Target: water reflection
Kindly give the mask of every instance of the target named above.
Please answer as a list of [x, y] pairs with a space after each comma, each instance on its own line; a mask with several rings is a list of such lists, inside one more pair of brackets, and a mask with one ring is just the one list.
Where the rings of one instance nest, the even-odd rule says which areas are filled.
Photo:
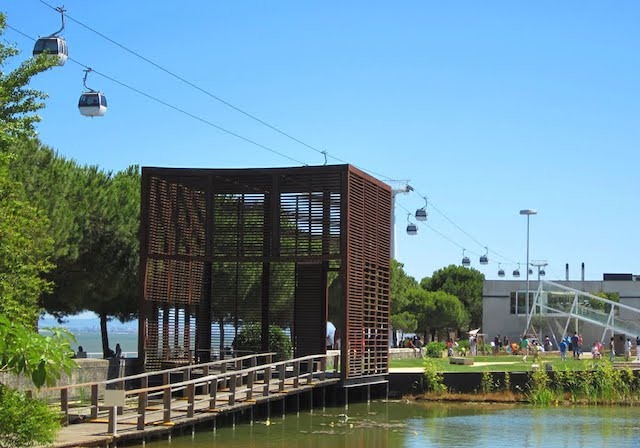
[[585, 407], [567, 408], [559, 407], [543, 409], [522, 406], [490, 405], [452, 405], [397, 402], [374, 402], [369, 405], [363, 404], [351, 405], [346, 413], [349, 419], [339, 415], [345, 413], [344, 408], [334, 408], [323, 411], [315, 410], [313, 414], [301, 413], [298, 418], [294, 414], [237, 426], [220, 428], [215, 431], [200, 431], [193, 436], [174, 437], [171, 442], [164, 441], [148, 443], [147, 447], [197, 448], [210, 447], [299, 447], [320, 448], [385, 447], [500, 448], [530, 447], [535, 448], [576, 447], [621, 447], [640, 446], [640, 409], [628, 407]]

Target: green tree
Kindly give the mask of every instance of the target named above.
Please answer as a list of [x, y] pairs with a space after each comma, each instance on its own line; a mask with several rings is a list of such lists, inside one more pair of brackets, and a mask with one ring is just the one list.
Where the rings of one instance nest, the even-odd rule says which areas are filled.
[[392, 314], [403, 312], [406, 308], [407, 304], [407, 291], [417, 285], [416, 280], [412, 277], [407, 275], [404, 270], [404, 265], [392, 258], [391, 262], [390, 281], [390, 291], [391, 313]]
[[454, 296], [443, 291], [430, 292], [418, 287], [414, 287], [407, 291], [409, 303], [407, 307], [417, 319], [417, 327], [426, 335], [430, 335], [433, 341], [438, 330], [448, 330], [462, 327], [468, 323], [468, 315], [462, 303]]
[[484, 279], [484, 275], [480, 272], [472, 268], [454, 265], [450, 265], [433, 273], [429, 281], [424, 283], [428, 286], [428, 291], [442, 291], [450, 294], [458, 298], [462, 303], [466, 309], [469, 316], [469, 325], [474, 328], [480, 328], [482, 321], [482, 294]]
[[77, 257], [69, 256], [58, 259], [51, 278], [55, 284], [52, 294], [44, 297], [44, 303], [47, 310], [59, 318], [86, 310], [92, 311], [100, 317], [103, 351], [106, 356], [109, 345], [107, 326], [108, 320], [115, 318], [123, 322], [136, 318], [138, 310], [138, 238], [140, 193], [139, 192], [140, 178], [138, 166], [132, 166], [114, 176], [95, 167], [83, 167], [76, 176], [77, 203], [75, 221], [81, 235], [77, 244]]
[[[403, 313], [412, 311], [407, 309], [409, 303], [407, 294], [409, 290], [417, 285], [416, 280], [412, 277], [407, 275], [403, 269], [404, 265], [392, 258], [390, 268], [390, 301], [391, 311], [390, 316], [391, 324], [394, 329], [402, 330], [402, 328], [396, 328], [393, 323], [407, 318], [396, 317]], [[397, 347], [397, 339], [396, 332], [393, 331], [392, 336], [393, 339], [392, 344]]]
[[26, 195], [37, 208], [45, 213], [48, 219], [48, 234], [53, 238], [54, 244], [52, 258], [57, 264], [76, 259], [79, 254], [79, 245], [82, 240], [81, 224], [86, 221], [87, 216], [79, 205], [85, 202], [80, 199], [86, 194], [81, 188], [83, 184], [82, 179], [85, 168], [79, 165], [74, 161], [66, 159], [36, 139], [31, 139], [12, 145], [11, 152], [16, 156], [11, 158], [10, 171], [12, 178], [22, 184]]
[[[55, 65], [55, 61], [45, 55], [39, 57], [27, 59], [11, 71], [0, 70], [0, 150], [7, 151], [16, 143], [32, 138], [36, 135], [34, 124], [40, 121], [41, 117], [35, 113], [44, 107], [43, 100], [48, 96], [43, 92], [28, 88], [29, 83], [32, 77], [50, 68]], [[18, 55], [19, 51], [15, 47], [0, 43], [0, 67], [5, 67], [9, 59]], [[3, 35], [6, 28], [6, 16], [0, 12], [0, 35]]]
[[48, 258], [52, 249], [52, 240], [47, 234], [46, 217], [27, 201], [20, 184], [10, 179], [8, 169], [8, 156], [0, 153], [0, 313], [13, 321], [34, 327], [37, 321], [39, 313], [38, 301], [41, 295], [50, 289], [50, 284], [42, 277], [52, 266]]
[[[9, 58], [17, 55], [18, 51], [0, 41], [0, 370], [29, 376], [36, 387], [54, 383], [62, 371], [68, 371], [73, 364], [70, 354], [69, 335], [54, 330], [52, 334], [43, 336], [34, 331], [39, 309], [38, 298], [49, 289], [49, 284], [42, 276], [51, 266], [48, 259], [53, 247], [53, 241], [47, 234], [48, 223], [44, 214], [28, 201], [24, 186], [11, 177], [9, 166], [13, 150], [35, 136], [34, 124], [41, 119], [35, 113], [42, 107], [45, 94], [27, 87], [32, 76], [54, 65], [53, 59], [45, 56], [27, 60], [12, 71], [3, 70]], [[46, 403], [29, 398], [24, 394], [0, 384], [0, 447], [24, 447], [53, 442], [60, 418]], [[4, 32], [6, 21], [4, 14], [0, 14], [0, 35]]]
[[391, 324], [394, 329], [399, 330], [403, 333], [408, 333], [415, 332], [418, 327], [418, 322], [414, 314], [407, 311], [405, 311], [391, 316]]

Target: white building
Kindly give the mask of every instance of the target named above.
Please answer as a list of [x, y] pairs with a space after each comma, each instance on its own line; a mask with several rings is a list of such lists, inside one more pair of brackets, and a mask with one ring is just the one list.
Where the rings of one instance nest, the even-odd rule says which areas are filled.
[[[526, 280], [485, 280], [483, 290], [483, 321], [482, 332], [486, 334], [487, 341], [491, 340], [498, 335], [502, 337], [506, 335], [510, 341], [519, 341], [525, 331], [527, 324], [526, 301]], [[603, 281], [553, 281], [557, 284], [588, 293], [618, 293], [620, 304], [640, 310], [640, 276], [629, 274], [603, 274]], [[554, 339], [560, 340], [566, 327], [570, 337], [575, 330], [584, 337], [583, 349], [588, 349], [594, 342], [603, 338], [604, 326], [577, 319], [568, 319], [564, 316], [537, 323], [534, 317], [533, 324], [539, 337], [549, 336], [554, 344], [554, 348], [558, 348]], [[615, 310], [616, 318], [625, 319], [632, 319], [640, 326], [640, 314], [622, 308]], [[540, 282], [529, 279], [530, 300], [531, 307]], [[636, 334], [626, 334], [625, 337], [631, 337], [635, 343]], [[607, 332], [606, 339], [612, 336], [612, 332]]]

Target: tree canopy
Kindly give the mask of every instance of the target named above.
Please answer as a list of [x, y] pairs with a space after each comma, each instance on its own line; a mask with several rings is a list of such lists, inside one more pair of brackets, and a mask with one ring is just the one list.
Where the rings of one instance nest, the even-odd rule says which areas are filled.
[[[44, 211], [38, 208], [23, 184], [13, 176], [12, 165], [19, 157], [17, 149], [35, 138], [34, 124], [41, 119], [36, 113], [43, 105], [44, 93], [28, 88], [31, 77], [53, 66], [53, 61], [45, 56], [27, 60], [12, 71], [3, 71], [8, 59], [19, 54], [16, 49], [0, 41], [0, 371], [29, 377], [37, 388], [45, 384], [54, 384], [62, 372], [69, 371], [73, 364], [70, 346], [71, 336], [61, 330], [54, 330], [48, 335], [41, 335], [36, 330], [40, 298], [50, 290], [51, 284], [44, 276], [53, 266], [50, 259], [54, 249], [54, 241], [49, 234], [49, 222]], [[53, 442], [60, 423], [59, 416], [47, 404], [0, 384], [0, 447], [23, 447]], [[0, 14], [0, 35], [4, 32], [6, 23], [4, 14]]]
[[466, 309], [469, 315], [469, 325], [475, 328], [479, 328], [482, 323], [482, 293], [484, 281], [484, 274], [475, 269], [454, 265], [450, 265], [433, 273], [432, 277], [424, 284], [431, 292], [442, 291], [450, 294], [458, 298], [462, 303]]

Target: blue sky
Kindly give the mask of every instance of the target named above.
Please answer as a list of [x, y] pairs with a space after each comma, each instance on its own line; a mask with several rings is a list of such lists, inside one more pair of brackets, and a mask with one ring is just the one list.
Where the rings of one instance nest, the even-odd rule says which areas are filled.
[[[489, 278], [497, 278], [498, 261], [508, 273], [526, 260], [526, 220], [518, 210], [532, 207], [540, 213], [531, 218], [530, 260], [547, 260], [547, 279], [564, 278], [564, 263], [570, 263], [571, 278], [578, 279], [580, 262], [585, 262], [587, 279], [600, 279], [603, 272], [640, 272], [638, 227], [640, 115], [640, 3], [633, 1], [495, 2], [296, 2], [122, 1], [96, 2], [65, 0], [68, 15], [195, 84], [314, 147], [368, 170], [393, 179], [409, 179], [412, 186], [438, 209], [429, 207], [428, 227], [420, 223], [418, 236], [405, 235], [406, 209], [412, 212], [425, 203], [417, 193], [398, 197], [397, 257], [410, 275], [421, 278], [446, 265], [460, 263], [464, 247], [473, 264]], [[298, 164], [186, 116], [96, 74], [90, 75], [87, 84], [106, 93], [110, 106], [104, 118], [82, 118], [76, 107], [82, 88], [83, 66], [71, 62], [39, 76], [32, 84], [50, 95], [38, 129], [42, 140], [68, 158], [114, 171], [129, 165], [195, 167], [272, 167]], [[323, 164], [323, 157], [206, 96], [126, 52], [70, 19], [64, 33], [72, 59], [210, 122], [308, 164]], [[38, 0], [20, 0], [1, 5], [9, 24], [30, 36], [47, 35], [59, 28], [60, 16]], [[20, 58], [29, 57], [34, 42], [9, 29], [3, 37], [23, 50]], [[489, 246], [489, 266], [478, 265], [485, 246]]]

